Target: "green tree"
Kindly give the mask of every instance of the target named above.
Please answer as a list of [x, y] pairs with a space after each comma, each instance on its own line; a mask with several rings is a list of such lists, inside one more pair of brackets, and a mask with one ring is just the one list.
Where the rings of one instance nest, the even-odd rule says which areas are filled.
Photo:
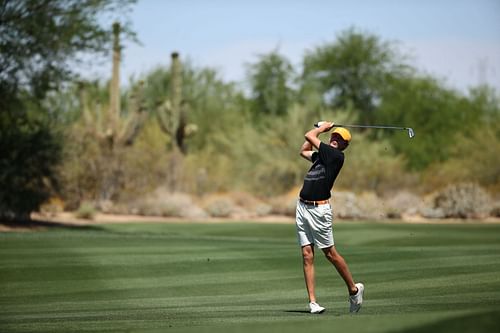
[[447, 88], [439, 81], [431, 77], [425, 77], [408, 76], [395, 79], [387, 84], [382, 100], [376, 115], [376, 122], [384, 124], [393, 124], [411, 127], [415, 130], [416, 136], [410, 141], [407, 136], [397, 131], [382, 131], [376, 132], [388, 138], [398, 154], [406, 155], [411, 169], [422, 170], [433, 163], [446, 161], [450, 156], [450, 150], [456, 142], [456, 135], [468, 128], [473, 128], [479, 125], [479, 119], [484, 116], [484, 110], [474, 101], [468, 99], [456, 91]]
[[59, 127], [54, 122], [54, 117], [44, 115], [42, 107], [35, 101], [21, 100], [16, 107], [23, 108], [25, 112], [18, 112], [15, 117], [4, 109], [0, 114], [0, 219], [18, 219], [22, 220], [29, 219], [29, 214], [48, 198], [49, 192], [56, 184], [54, 175], [56, 163], [59, 162], [61, 154], [60, 131], [55, 129]]
[[346, 109], [353, 109], [358, 115], [359, 121], [364, 124], [373, 124], [374, 115], [382, 94], [386, 82], [392, 77], [410, 69], [403, 62], [403, 57], [399, 55], [393, 44], [381, 40], [378, 36], [362, 33], [352, 28], [340, 33], [335, 42], [321, 46], [306, 54], [303, 63], [302, 90], [309, 91], [312, 86], [320, 91], [324, 101], [330, 107]]
[[494, 123], [480, 127], [472, 127], [467, 130], [459, 132], [454, 140], [455, 144], [450, 148], [450, 158], [446, 161], [442, 163], [434, 163], [424, 171], [425, 187], [429, 190], [434, 190], [437, 188], [442, 188], [452, 183], [474, 182], [492, 190], [498, 194], [500, 190], [500, 156], [498, 153], [500, 150], [500, 140], [499, 123]]
[[[43, 102], [48, 92], [55, 89], [72, 76], [72, 69], [79, 56], [86, 53], [99, 53], [109, 49], [108, 44], [112, 37], [108, 30], [102, 27], [98, 17], [105, 13], [123, 15], [125, 10], [135, 1], [129, 0], [112, 0], [18, 1], [0, 0], [0, 131], [1, 135], [0, 176], [0, 218], [26, 218], [48, 197], [51, 187], [51, 181], [54, 177], [54, 167], [60, 161], [61, 142], [56, 131], [58, 116], [52, 106]], [[128, 36], [132, 36], [128, 27]]]
[[474, 118], [469, 120], [474, 124], [481, 125], [491, 125], [496, 130], [496, 134], [500, 136], [500, 96], [497, 91], [491, 87], [486, 85], [480, 85], [482, 86], [475, 87], [470, 90], [470, 95], [468, 99], [473, 107], [470, 113]]
[[[0, 33], [1, 37], [0, 50], [0, 82], [12, 88], [24, 88], [30, 91], [35, 98], [42, 98], [48, 90], [55, 87], [63, 80], [69, 78], [76, 60], [81, 62], [83, 53], [99, 53], [104, 54], [109, 52], [112, 38], [109, 28], [104, 28], [99, 21], [100, 15], [107, 13], [114, 13], [119, 17], [124, 16], [128, 7], [136, 0], [72, 0], [18, 1], [0, 0]], [[124, 24], [127, 36], [133, 37], [128, 24]]]
[[289, 86], [293, 77], [293, 68], [289, 61], [284, 57], [280, 55], [276, 50], [271, 53], [259, 56], [259, 60], [256, 63], [249, 65], [247, 74], [251, 89], [251, 94], [252, 108], [257, 117], [263, 114], [272, 115], [283, 115], [287, 113], [289, 105], [292, 103], [293, 91]]

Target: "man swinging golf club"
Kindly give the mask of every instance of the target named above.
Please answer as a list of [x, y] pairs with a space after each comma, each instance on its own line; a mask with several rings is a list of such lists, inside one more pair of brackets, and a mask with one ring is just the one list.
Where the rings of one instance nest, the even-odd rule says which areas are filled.
[[333, 265], [346, 284], [349, 293], [350, 313], [358, 312], [363, 302], [364, 284], [360, 283], [355, 283], [344, 259], [337, 251], [334, 245], [332, 223], [333, 217], [330, 203], [331, 191], [335, 180], [343, 165], [344, 159], [343, 151], [347, 148], [351, 139], [351, 134], [347, 129], [340, 127], [335, 128], [331, 135], [329, 144], [325, 144], [318, 138], [321, 133], [327, 132], [333, 128], [334, 123], [324, 122], [305, 134], [305, 141], [301, 148], [300, 155], [313, 163], [305, 177], [296, 209], [296, 225], [298, 238], [302, 251], [304, 277], [309, 299], [310, 312], [316, 314], [324, 312], [325, 308], [319, 305], [316, 298], [315, 291], [314, 250], [315, 246], [322, 250], [326, 257]]

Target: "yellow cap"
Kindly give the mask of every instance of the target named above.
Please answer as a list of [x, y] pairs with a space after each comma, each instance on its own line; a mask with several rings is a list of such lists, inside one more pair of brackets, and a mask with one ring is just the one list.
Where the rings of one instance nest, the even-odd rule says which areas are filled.
[[332, 134], [336, 133], [340, 135], [345, 141], [350, 142], [351, 140], [351, 135], [349, 131], [345, 128], [341, 127], [336, 127]]

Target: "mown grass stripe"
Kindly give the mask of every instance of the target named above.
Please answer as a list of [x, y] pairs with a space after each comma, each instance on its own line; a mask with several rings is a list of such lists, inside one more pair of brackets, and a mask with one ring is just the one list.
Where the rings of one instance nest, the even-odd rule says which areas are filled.
[[41, 232], [0, 234], [0, 331], [13, 332], [123, 331], [140, 332], [170, 331], [189, 332], [215, 331], [220, 332], [291, 332], [316, 331], [385, 332], [422, 327], [443, 328], [439, 323], [452, 319], [468, 323], [480, 312], [486, 314], [486, 321], [500, 310], [500, 225], [422, 225], [359, 223], [339, 223], [334, 227], [338, 250], [346, 257], [354, 276], [366, 283], [366, 301], [361, 313], [355, 319], [347, 314], [348, 305], [345, 287], [335, 271], [318, 250], [317, 267], [317, 292], [322, 304], [328, 309], [324, 316], [311, 316], [305, 313], [307, 302], [302, 275], [300, 253], [295, 240], [294, 225], [278, 224], [273, 225], [224, 223], [220, 224], [158, 224], [114, 225], [83, 229], [55, 229]]

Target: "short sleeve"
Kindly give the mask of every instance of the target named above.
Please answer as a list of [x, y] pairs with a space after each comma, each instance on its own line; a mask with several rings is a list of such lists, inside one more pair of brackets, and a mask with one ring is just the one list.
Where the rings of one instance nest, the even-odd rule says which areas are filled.
[[318, 151], [319, 157], [319, 159], [326, 165], [332, 164], [334, 163], [343, 162], [343, 153], [339, 150], [332, 147], [322, 142], [321, 141], [320, 146]]
[[313, 152], [313, 154], [311, 156], [311, 160], [313, 163], [316, 162], [317, 158], [318, 160], [318, 152]]

